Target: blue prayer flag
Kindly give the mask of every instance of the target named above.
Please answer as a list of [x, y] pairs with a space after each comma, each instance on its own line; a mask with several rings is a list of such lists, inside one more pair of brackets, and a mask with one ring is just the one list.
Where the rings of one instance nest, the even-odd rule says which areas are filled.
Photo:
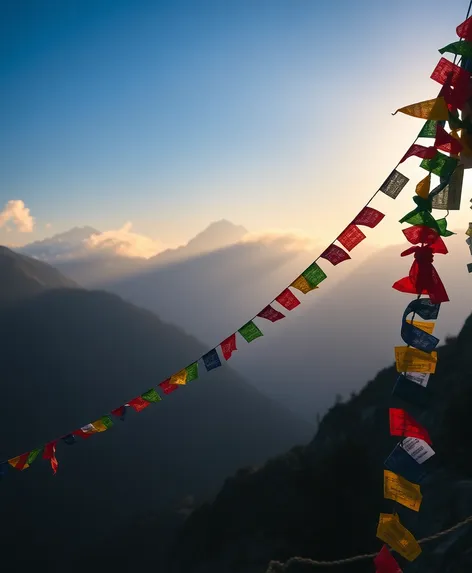
[[221, 362], [216, 350], [217, 349], [213, 349], [210, 351], [202, 357], [205, 366], [207, 371], [210, 371], [221, 366]]
[[427, 473], [419, 463], [403, 449], [399, 442], [384, 463], [385, 467], [389, 470], [397, 474], [414, 483], [419, 484]]
[[400, 375], [397, 380], [392, 392], [393, 395], [405, 401], [422, 408], [427, 407], [431, 398], [431, 394], [428, 388], [417, 383], [409, 379], [402, 375]]

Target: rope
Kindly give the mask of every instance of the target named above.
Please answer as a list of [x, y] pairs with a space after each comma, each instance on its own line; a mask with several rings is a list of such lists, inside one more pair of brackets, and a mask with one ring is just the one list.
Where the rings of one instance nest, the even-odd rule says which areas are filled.
[[[294, 564], [316, 566], [333, 566], [349, 564], [359, 561], [371, 559], [375, 558], [378, 553], [373, 553], [369, 554], [363, 554], [343, 559], [331, 561], [320, 561], [296, 556], [283, 563], [276, 561], [271, 561], [267, 570], [266, 573], [280, 573], [287, 570], [289, 566]], [[467, 524], [472, 523], [472, 515], [462, 521], [457, 523], [449, 528], [419, 540], [418, 543], [422, 544], [430, 542], [457, 530]]]

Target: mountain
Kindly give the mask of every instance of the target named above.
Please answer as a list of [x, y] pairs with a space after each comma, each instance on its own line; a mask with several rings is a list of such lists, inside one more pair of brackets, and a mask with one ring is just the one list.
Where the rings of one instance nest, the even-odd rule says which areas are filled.
[[101, 232], [87, 225], [83, 227], [76, 227], [66, 232], [58, 234], [40, 241], [33, 242], [15, 250], [20, 253], [43, 261], [51, 263], [65, 259], [75, 258], [84, 256], [89, 253], [82, 243], [93, 235], [99, 234]]
[[[379, 551], [382, 543], [375, 537], [379, 512], [391, 512], [391, 503], [383, 499], [383, 462], [398, 441], [389, 435], [388, 407], [405, 407], [430, 433], [436, 454], [422, 465], [428, 474], [421, 484], [423, 502], [419, 514], [396, 505], [401, 521], [419, 539], [441, 531], [472, 515], [472, 473], [470, 412], [472, 408], [472, 315], [457, 337], [439, 349], [438, 367], [428, 386], [433, 396], [427, 409], [420, 409], [390, 396], [397, 375], [393, 367], [384, 369], [348, 402], [335, 404], [323, 419], [312, 442], [270, 460], [260, 468], [246, 467], [227, 480], [215, 500], [194, 511], [173, 544], [172, 557], [165, 570], [172, 573], [269, 573], [268, 564], [273, 560], [284, 562], [295, 555], [320, 560], [332, 560]], [[415, 573], [464, 573], [472, 568], [472, 529], [470, 525], [422, 546], [424, 553], [414, 562]], [[293, 573], [314, 570], [311, 566], [295, 562], [285, 567], [275, 565], [270, 571]], [[372, 560], [352, 563], [338, 569], [355, 573], [373, 570]], [[397, 557], [404, 572], [412, 570], [408, 564]]]
[[0, 246], [0, 307], [7, 304], [14, 302], [23, 298], [38, 294], [48, 289], [74, 287], [78, 287], [75, 283], [69, 279], [63, 276], [54, 268], [46, 264], [19, 254], [15, 253], [6, 247]]
[[[48, 571], [69, 569], [73, 554], [80, 553], [84, 545], [92, 543], [144, 514], [166, 516], [167, 535], [180, 516], [182, 500], [191, 497], [197, 502], [213, 495], [225, 477], [242, 465], [258, 463], [296, 443], [307, 439], [313, 428], [262, 395], [231, 369], [225, 365], [207, 374], [200, 366], [200, 378], [138, 414], [130, 410], [124, 423], [115, 420], [115, 426], [107, 432], [70, 446], [58, 443], [59, 471], [54, 477], [47, 462], [37, 460], [30, 469], [21, 473], [11, 468], [3, 481], [2, 518], [8, 525], [0, 541], [4, 563], [20, 571], [41, 567]], [[0, 311], [0, 343], [2, 347], [2, 381], [0, 393], [0, 459], [7, 459], [90, 422], [168, 377], [206, 352], [208, 348], [179, 329], [163, 322], [150, 312], [138, 308], [109, 293], [72, 289], [48, 291], [18, 302]]]

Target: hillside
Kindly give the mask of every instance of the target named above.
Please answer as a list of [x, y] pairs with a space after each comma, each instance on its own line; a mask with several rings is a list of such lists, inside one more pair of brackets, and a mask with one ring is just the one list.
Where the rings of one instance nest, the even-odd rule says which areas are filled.
[[[11, 468], [2, 485], [2, 517], [9, 525], [0, 542], [7, 563], [23, 571], [32, 565], [52, 570], [53, 564], [61, 565], [72, 548], [79, 552], [83, 544], [91, 543], [144, 512], [168, 512], [189, 495], [200, 501], [215, 492], [226, 475], [248, 463], [258, 463], [296, 443], [308, 439], [312, 428], [260, 394], [227, 366], [207, 374], [201, 371], [201, 378], [139, 414], [130, 412], [125, 423], [117, 422], [109, 432], [71, 446], [58, 445], [59, 472], [53, 477], [47, 463], [38, 460], [28, 471], [20, 473]], [[0, 313], [0, 342], [2, 349], [2, 380], [0, 394], [0, 460], [21, 453], [97, 418], [166, 378], [208, 350], [200, 342], [151, 314], [104, 292], [67, 289], [46, 292], [13, 305]], [[26, 539], [30, 550], [22, 559], [24, 570], [18, 568], [17, 554], [23, 550]]]

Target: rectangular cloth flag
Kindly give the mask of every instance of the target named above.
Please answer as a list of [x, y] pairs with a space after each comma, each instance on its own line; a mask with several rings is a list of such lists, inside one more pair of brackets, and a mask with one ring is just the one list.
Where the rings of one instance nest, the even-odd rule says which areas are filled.
[[425, 469], [406, 451], [402, 448], [400, 444], [397, 444], [384, 463], [384, 466], [391, 471], [402, 476], [406, 479], [414, 483], [420, 483], [427, 473]]
[[249, 321], [249, 322], [239, 329], [238, 331], [248, 343], [249, 343], [258, 338], [263, 336], [263, 334], [253, 321]]
[[305, 278], [301, 275], [298, 277], [292, 282], [290, 286], [299, 290], [304, 294], [306, 294], [311, 291], [318, 288], [317, 286], [311, 286]]
[[385, 215], [379, 211], [368, 206], [365, 206], [359, 213], [351, 223], [353, 225], [361, 225], [366, 226], [370, 228], [374, 228], [384, 219]]
[[400, 522], [399, 517], [395, 514], [387, 514], [381, 513], [377, 530], [377, 537], [387, 544], [404, 558], [411, 562], [415, 560], [421, 553], [421, 548], [411, 532], [404, 527]]
[[308, 283], [312, 287], [317, 287], [321, 282], [327, 278], [327, 276], [319, 266], [314, 261], [301, 275]]
[[397, 380], [392, 391], [392, 395], [411, 404], [420, 408], [425, 408], [430, 404], [431, 394], [427, 388], [418, 384], [402, 375], [400, 375]]
[[49, 460], [54, 476], [57, 472], [58, 466], [58, 462], [55, 454], [56, 450], [56, 440], [45, 445], [43, 453], [43, 459]]
[[449, 182], [443, 190], [433, 197], [432, 202], [432, 208], [452, 211], [450, 210], [460, 210], [464, 171], [464, 165], [459, 164], [457, 167], [451, 177]]
[[83, 439], [87, 439], [93, 435], [97, 433], [97, 429], [90, 423], [72, 432], [73, 435], [77, 435], [83, 438]]
[[127, 411], [127, 406], [125, 405], [123, 405], [111, 411], [111, 414], [117, 417], [122, 421], [124, 422]]
[[352, 251], [360, 242], [366, 238], [365, 234], [354, 224], [350, 224], [337, 238], [337, 241], [343, 245], [348, 251]]
[[8, 462], [11, 466], [20, 471], [24, 471], [23, 470], [28, 468], [29, 466], [27, 462], [28, 462], [28, 458], [31, 452], [27, 452], [23, 454], [15, 457], [8, 460]]
[[456, 29], [457, 36], [467, 41], [472, 41], [472, 16], [462, 22]]
[[113, 423], [110, 416], [106, 415], [97, 420], [92, 423], [97, 432], [103, 432], [109, 429], [113, 426]]
[[444, 122], [439, 122], [431, 120], [427, 120], [423, 126], [418, 136], [418, 137], [427, 138], [436, 138], [437, 126], [443, 123]]
[[451, 43], [444, 47], [438, 50], [440, 54], [449, 53], [462, 56], [468, 59], [472, 59], [472, 43], [460, 41], [455, 42]]
[[222, 342], [220, 346], [221, 346], [223, 356], [225, 360], [229, 360], [231, 358], [233, 351], [237, 351], [236, 340], [236, 333], [233, 333], [226, 339]]
[[431, 75], [431, 79], [438, 82], [439, 84], [454, 88], [454, 93], [465, 102], [467, 98], [469, 89], [469, 82], [470, 76], [468, 72], [464, 69], [445, 58], [441, 58], [436, 67]]
[[408, 319], [406, 322], [425, 332], [429, 334], [433, 333], [435, 327], [435, 323], [433, 322], [429, 322], [412, 320]]
[[445, 178], [452, 174], [456, 168], [458, 163], [458, 159], [456, 158], [447, 156], [437, 151], [437, 154], [431, 159], [425, 159], [420, 163], [420, 167], [443, 178]]
[[397, 197], [405, 186], [408, 183], [409, 179], [397, 170], [394, 170], [385, 181], [380, 188], [380, 191], [393, 199]]
[[268, 320], [272, 322], [275, 322], [284, 318], [285, 318], [285, 315], [275, 309], [270, 305], [267, 305], [263, 310], [259, 312], [257, 316]]
[[388, 548], [385, 544], [381, 550], [374, 559], [374, 564], [376, 568], [376, 573], [402, 573], [401, 569], [397, 562], [388, 549]]
[[128, 401], [128, 405], [134, 409], [138, 413], [150, 406], [151, 403], [144, 399], [140, 396]]
[[426, 387], [429, 381], [430, 375], [429, 373], [421, 372], [405, 372], [405, 377], [410, 380], [421, 386]]
[[321, 255], [321, 257], [327, 260], [335, 266], [340, 263], [352, 258], [341, 248], [334, 244], [331, 244]]
[[166, 396], [177, 390], [179, 387], [178, 385], [170, 383], [170, 379], [168, 379], [164, 381], [158, 384], [158, 385]]
[[422, 499], [422, 495], [420, 490], [420, 486], [411, 482], [389, 470], [384, 470], [384, 498], [394, 501], [414, 511], [419, 511]]
[[437, 352], [435, 351], [427, 353], [412, 347], [400, 346], [402, 347], [395, 347], [395, 358], [397, 371], [400, 373], [409, 371], [414, 372], [422, 372], [434, 374], [437, 364]]
[[198, 373], [198, 362], [194, 362], [186, 367], [187, 375], [187, 383], [188, 383], [196, 379], [198, 379], [199, 374]]
[[[437, 133], [433, 149], [435, 148], [437, 149], [453, 155], [457, 155], [461, 152], [463, 147], [461, 142], [446, 131], [442, 126], [438, 125], [437, 128]], [[434, 157], [435, 153], [434, 155], [428, 158]]]
[[151, 388], [145, 392], [141, 395], [141, 398], [151, 403], [156, 403], [162, 401], [161, 397], [154, 388]]
[[217, 368], [221, 366], [221, 362], [217, 353], [216, 349], [212, 349], [202, 357], [203, 362], [207, 371], [210, 371]]
[[290, 311], [300, 305], [300, 302], [292, 292], [287, 288], [281, 293], [277, 296], [275, 300], [285, 308]]
[[413, 117], [421, 118], [426, 120], [441, 121], [447, 121], [449, 117], [449, 111], [446, 103], [444, 97], [439, 97], [434, 99], [418, 102], [398, 109], [395, 113], [400, 112]]
[[423, 427], [411, 416], [404, 410], [399, 408], [389, 408], [390, 435], [394, 436], [409, 437], [422, 439], [427, 443], [431, 445], [431, 439], [427, 430]]
[[434, 157], [436, 153], [436, 148], [431, 146], [432, 147], [427, 147], [417, 144], [413, 144], [402, 158], [399, 163], [402, 163], [412, 156], [417, 156], [417, 157], [430, 159]]
[[187, 381], [187, 373], [186, 369], [183, 369], [173, 374], [170, 378], [170, 384], [179, 385], [185, 385]]
[[424, 441], [418, 438], [410, 437], [406, 437], [401, 443], [401, 448], [407, 452], [419, 465], [423, 463], [435, 454], [435, 453], [431, 446]]

